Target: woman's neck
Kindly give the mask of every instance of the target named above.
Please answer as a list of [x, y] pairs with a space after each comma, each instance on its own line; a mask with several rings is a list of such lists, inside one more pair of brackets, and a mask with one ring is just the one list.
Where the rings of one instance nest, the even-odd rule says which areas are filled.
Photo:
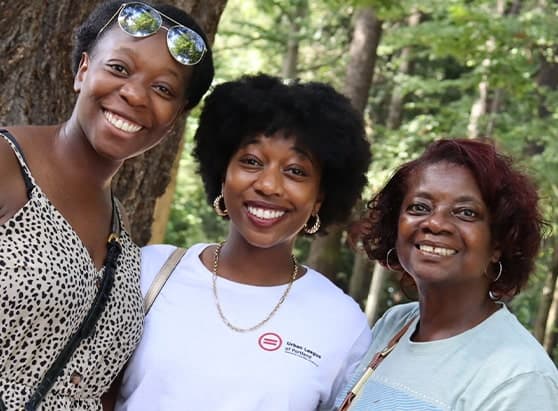
[[100, 189], [105, 189], [110, 186], [110, 182], [123, 163], [123, 161], [116, 161], [103, 157], [97, 153], [79, 127], [76, 122], [71, 119], [60, 125], [53, 137], [53, 154], [57, 160], [56, 163], [64, 166], [70, 180], [74, 180], [82, 183], [86, 182]]
[[487, 294], [475, 296], [467, 295], [452, 295], [445, 293], [443, 297], [421, 293], [419, 301], [420, 309], [420, 320], [416, 330], [412, 337], [412, 341], [421, 342], [439, 340], [455, 336], [476, 326], [486, 319], [501, 307], [489, 299]]

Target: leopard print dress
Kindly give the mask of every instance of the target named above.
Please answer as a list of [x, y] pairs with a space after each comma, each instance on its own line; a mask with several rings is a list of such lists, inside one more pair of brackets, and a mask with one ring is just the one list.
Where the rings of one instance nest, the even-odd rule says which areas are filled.
[[[69, 338], [78, 328], [95, 298], [98, 284], [104, 269], [98, 271], [87, 250], [74, 230], [36, 184], [13, 137], [4, 130], [0, 130], [0, 136], [7, 140], [17, 156], [29, 194], [29, 201], [12, 217], [0, 226], [0, 410], [3, 401], [6, 410], [22, 410], [38, 384]], [[131, 354], [138, 342], [142, 331], [143, 315], [142, 299], [139, 284], [139, 250], [124, 229], [121, 234], [122, 252], [119, 258], [113, 286], [108, 302], [92, 336], [82, 341], [62, 373], [39, 405], [38, 410], [101, 410], [100, 396], [106, 391]]]

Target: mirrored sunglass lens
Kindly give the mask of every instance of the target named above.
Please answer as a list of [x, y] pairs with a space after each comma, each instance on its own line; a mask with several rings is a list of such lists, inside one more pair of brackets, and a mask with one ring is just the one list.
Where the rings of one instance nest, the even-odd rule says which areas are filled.
[[202, 58], [206, 50], [205, 43], [199, 35], [193, 31], [185, 27], [176, 26], [169, 29], [167, 36], [167, 44], [170, 52], [176, 60], [185, 65], [193, 65], [199, 62]]
[[138, 3], [134, 3], [126, 6], [123, 8], [118, 17], [118, 22], [121, 28], [127, 33], [135, 37], [143, 37], [151, 35], [158, 31], [162, 24], [162, 19], [160, 14], [152, 8], [146, 5]]

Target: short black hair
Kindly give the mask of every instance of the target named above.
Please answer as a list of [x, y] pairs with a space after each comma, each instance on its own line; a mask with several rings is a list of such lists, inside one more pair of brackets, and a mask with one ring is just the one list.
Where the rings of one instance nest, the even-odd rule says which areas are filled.
[[[189, 110], [197, 105], [212, 83], [214, 72], [212, 53], [205, 33], [192, 17], [182, 10], [174, 6], [163, 3], [151, 3], [148, 1], [141, 1], [153, 7], [185, 26], [193, 30], [202, 37], [206, 45], [207, 50], [202, 59], [199, 63], [193, 66], [192, 75], [187, 85], [185, 95], [188, 100], [185, 109]], [[118, 9], [127, 0], [112, 0], [103, 2], [95, 8], [85, 21], [74, 31], [75, 41], [72, 53], [72, 69], [74, 76], [77, 74], [81, 57], [83, 52], [91, 53], [97, 43], [102, 37], [97, 38], [98, 34], [101, 29], [117, 11]], [[111, 26], [116, 22], [115, 18]]]
[[208, 202], [212, 203], [220, 191], [229, 161], [245, 139], [259, 135], [271, 136], [280, 131], [286, 136], [292, 136], [319, 161], [322, 175], [320, 188], [324, 198], [319, 214], [322, 225], [320, 231], [332, 223], [343, 222], [348, 218], [367, 181], [366, 175], [371, 159], [370, 146], [366, 138], [362, 117], [352, 106], [349, 100], [327, 84], [316, 82], [286, 84], [278, 78], [263, 74], [242, 77], [235, 81], [226, 82], [215, 87], [211, 94], [207, 96], [200, 118], [199, 126], [194, 136], [195, 144], [193, 154], [198, 163], [198, 170], [203, 180]]

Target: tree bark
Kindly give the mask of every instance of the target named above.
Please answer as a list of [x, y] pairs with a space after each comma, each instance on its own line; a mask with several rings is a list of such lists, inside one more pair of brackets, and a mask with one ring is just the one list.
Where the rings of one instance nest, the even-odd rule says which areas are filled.
[[[349, 54], [349, 60], [345, 78], [344, 93], [351, 101], [353, 105], [360, 113], [364, 113], [368, 98], [369, 90], [372, 83], [376, 60], [378, 45], [380, 41], [382, 30], [382, 22], [376, 16], [372, 7], [366, 6], [357, 10], [355, 17], [355, 24]], [[339, 225], [330, 228], [328, 235], [316, 238], [312, 243], [308, 260], [308, 264], [312, 266], [330, 279], [335, 279], [340, 262], [341, 239], [343, 230]]]
[[[550, 305], [548, 309], [545, 324], [544, 338], [540, 340], [548, 353], [552, 356], [558, 343], [558, 246], [555, 246], [552, 260], [550, 277], [554, 279], [553, 293]], [[544, 303], [542, 299], [540, 304]], [[539, 315], [543, 316], [544, 312]], [[542, 310], [540, 306], [538, 310]]]
[[[386, 125], [389, 129], [394, 130], [399, 129], [402, 121], [403, 109], [404, 100], [405, 96], [400, 86], [396, 85], [392, 93]], [[399, 69], [399, 73], [403, 75], [408, 75], [412, 74], [414, 67], [414, 61], [412, 49], [411, 47], [404, 47], [401, 52], [401, 63]], [[420, 23], [422, 15], [419, 11], [414, 10], [408, 20], [408, 27], [415, 27]]]
[[151, 229], [151, 236], [149, 240], [149, 244], [158, 244], [164, 242], [168, 223], [170, 217], [171, 209], [175, 194], [181, 157], [180, 153], [184, 152], [184, 138], [182, 138], [179, 146], [178, 153], [174, 160], [172, 168], [170, 172], [171, 179], [165, 190], [163, 195], [157, 198], [153, 214], [153, 223]]
[[282, 77], [286, 79], [296, 79], [298, 71], [298, 63], [301, 26], [301, 21], [307, 16], [308, 10], [308, 2], [305, 0], [299, 0], [296, 5], [294, 13], [288, 17], [290, 27], [286, 53], [283, 57]]
[[366, 302], [365, 313], [371, 326], [378, 319], [380, 312], [381, 295], [384, 288], [389, 271], [379, 263], [374, 264], [374, 270], [370, 286], [370, 290]]
[[[0, 19], [0, 53], [4, 58], [0, 70], [0, 122], [5, 125], [14, 124], [56, 124], [64, 121], [70, 116], [75, 100], [70, 60], [72, 36], [73, 29], [82, 22], [98, 2], [94, 0], [72, 0], [44, 1], [23, 0], [16, 2], [0, 1], [1, 8]], [[170, 180], [170, 172], [182, 138], [185, 121], [179, 121], [173, 131], [163, 143], [147, 153], [126, 162], [114, 181], [113, 187], [117, 196], [123, 203], [129, 215], [133, 239], [140, 245], [146, 244], [150, 237], [155, 201], [164, 191]], [[201, 24], [212, 44], [221, 14], [226, 4], [226, 0], [178, 0], [170, 2], [189, 12]]]
[[[358, 302], [366, 300], [365, 311], [371, 324], [376, 320], [380, 310], [380, 305], [382, 300], [381, 295], [385, 287], [387, 276], [385, 268], [378, 263], [372, 264], [369, 262], [365, 265], [362, 261], [366, 256], [360, 253], [355, 256], [355, 262], [351, 278], [351, 287], [349, 291], [351, 296]], [[403, 107], [405, 96], [401, 87], [396, 85], [392, 93], [390, 102], [387, 122], [386, 124], [389, 129], [394, 130], [399, 128], [401, 124], [403, 116]], [[414, 67], [414, 61], [412, 47], [406, 47], [401, 50], [399, 73], [403, 75], [407, 75], [412, 74]], [[414, 9], [408, 19], [408, 26], [414, 27], [421, 23], [421, 13]], [[372, 266], [374, 267], [372, 277], [369, 273]]]
[[533, 333], [535, 337], [539, 342], [544, 343], [548, 318], [551, 311], [551, 307], [553, 303], [553, 299], [555, 295], [555, 287], [558, 280], [558, 241], [554, 248], [554, 253], [550, 269], [550, 272], [545, 282], [539, 302], [535, 322], [533, 329]]

